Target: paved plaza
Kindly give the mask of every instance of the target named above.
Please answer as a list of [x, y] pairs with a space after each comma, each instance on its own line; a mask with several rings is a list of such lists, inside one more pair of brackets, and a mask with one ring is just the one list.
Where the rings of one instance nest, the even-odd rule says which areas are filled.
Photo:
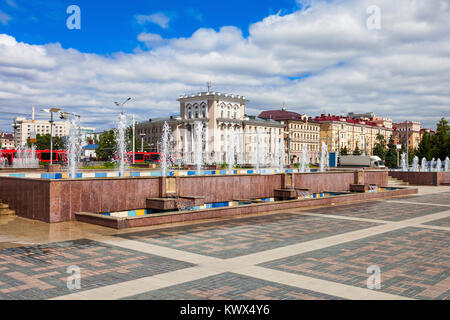
[[[234, 300], [363, 299], [450, 299], [450, 187], [419, 187], [420, 195], [338, 206], [287, 210], [257, 215], [124, 230], [119, 231], [78, 222], [63, 223], [51, 225], [18, 217], [0, 217], [0, 299], [103, 299], [158, 300], [187, 299], [192, 300], [217, 299]], [[379, 268], [381, 288], [368, 289], [369, 267]], [[73, 275], [68, 270], [75, 267], [80, 271], [80, 288], [69, 288], [67, 279]]]

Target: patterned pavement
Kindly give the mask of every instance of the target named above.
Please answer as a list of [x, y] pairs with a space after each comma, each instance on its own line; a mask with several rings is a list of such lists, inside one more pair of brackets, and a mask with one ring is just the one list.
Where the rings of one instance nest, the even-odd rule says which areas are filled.
[[445, 227], [450, 228], [450, 217], [446, 218], [442, 218], [444, 219], [435, 220], [427, 223], [424, 223], [424, 225], [437, 226], [441, 227]]
[[[105, 299], [111, 297], [115, 299], [190, 299], [194, 300], [213, 299], [235, 300], [350, 299], [450, 299], [450, 207], [446, 207], [450, 197], [449, 191], [418, 196], [306, 210], [294, 209], [281, 213], [198, 223], [175, 227], [145, 228], [119, 234], [114, 230], [88, 225], [86, 234], [74, 236], [74, 240], [32, 245], [21, 245], [8, 234], [0, 235], [0, 299]], [[381, 290], [367, 289], [367, 267], [377, 265], [381, 271]], [[81, 290], [68, 290], [67, 283], [69, 266], [78, 266], [81, 271]], [[71, 229], [67, 226], [56, 231], [65, 234]], [[362, 221], [358, 218], [379, 220], [379, 223]], [[83, 228], [83, 224], [77, 224], [75, 228]], [[43, 239], [47, 239], [48, 232], [44, 232]]]
[[443, 192], [445, 193], [434, 194], [430, 194], [417, 196], [413, 196], [402, 198], [398, 198], [397, 200], [405, 201], [410, 202], [425, 203], [434, 204], [449, 205], [450, 207], [450, 192]]
[[81, 239], [79, 240], [32, 246], [4, 249], [0, 250], [0, 299], [44, 299], [72, 293], [67, 286], [67, 279], [71, 274], [67, 273], [67, 267], [74, 265], [80, 268], [82, 280], [81, 291], [148, 276], [159, 274], [193, 266], [191, 264], [109, 245], [90, 240]]
[[182, 227], [146, 231], [124, 234], [119, 236], [127, 239], [145, 242], [209, 256], [225, 259], [281, 247], [289, 245], [321, 238], [333, 235], [376, 226], [375, 223], [355, 221], [347, 221], [336, 219], [329, 219], [321, 217], [307, 216], [285, 213], [260, 217], [248, 218], [186, 226]]
[[124, 298], [126, 300], [335, 300], [340, 298], [307, 290], [297, 288], [255, 278], [227, 272], [218, 275], [205, 278], [196, 281], [188, 282], [178, 285], [148, 292]]
[[[366, 203], [354, 204], [308, 210], [308, 212], [319, 214], [338, 215], [359, 218], [390, 221], [400, 221], [414, 218], [449, 210], [449, 208], [444, 207], [423, 205], [414, 203], [415, 204], [398, 203], [382, 201], [375, 201]], [[404, 201], [403, 197], [400, 201]]]
[[382, 291], [407, 297], [419, 299], [450, 299], [450, 258], [449, 235], [447, 231], [424, 229], [411, 227], [398, 230], [363, 239], [311, 252], [261, 264], [261, 266], [355, 286], [367, 287], [367, 267], [374, 265], [379, 266], [381, 273]]

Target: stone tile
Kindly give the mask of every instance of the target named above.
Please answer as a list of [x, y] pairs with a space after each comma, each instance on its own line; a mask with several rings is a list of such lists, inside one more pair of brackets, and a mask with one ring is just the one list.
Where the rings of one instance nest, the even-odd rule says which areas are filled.
[[450, 206], [450, 192], [443, 192], [441, 193], [437, 193], [424, 195], [399, 198], [397, 200], [412, 202], [423, 203], [435, 204], [448, 205]]
[[422, 205], [413, 203], [409, 204], [383, 201], [374, 201], [376, 202], [371, 202], [338, 206], [307, 210], [309, 212], [318, 214], [337, 215], [378, 220], [393, 221], [399, 221], [411, 219], [431, 214], [447, 211], [450, 208], [443, 207]]
[[[0, 249], [0, 299], [45, 299], [118, 283], [155, 275], [194, 266], [193, 264], [166, 258], [84, 239], [23, 247]], [[67, 268], [74, 265], [79, 267], [81, 272], [81, 290], [68, 290], [67, 285], [67, 279], [71, 274], [67, 273]]]
[[329, 300], [338, 299], [337, 297], [312, 291], [284, 285], [276, 283], [233, 273], [228, 272], [217, 275], [161, 289], [155, 290], [124, 298], [124, 300], [256, 300]]
[[438, 226], [443, 227], [449, 227], [450, 229], [450, 217], [446, 217], [448, 218], [445, 218], [424, 223], [424, 225]]
[[261, 264], [260, 266], [349, 285], [361, 287], [366, 287], [368, 278], [367, 267], [374, 265], [378, 266], [381, 271], [381, 291], [416, 299], [449, 299], [450, 277], [450, 233], [446, 231], [410, 227], [326, 248]]
[[377, 224], [368, 222], [352, 221], [294, 214], [282, 213], [267, 216], [237, 219], [170, 228], [122, 234], [117, 236], [128, 239], [146, 242], [153, 244], [224, 259], [235, 257], [281, 247], [289, 245], [376, 226]]

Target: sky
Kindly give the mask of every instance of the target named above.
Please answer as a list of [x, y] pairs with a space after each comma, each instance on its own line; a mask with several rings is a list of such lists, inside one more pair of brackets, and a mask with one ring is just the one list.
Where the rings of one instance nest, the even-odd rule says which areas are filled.
[[[97, 132], [115, 126], [119, 110], [113, 102], [133, 98], [125, 106], [126, 112], [140, 121], [179, 113], [179, 106], [176, 100], [181, 94], [206, 91], [206, 82], [212, 81], [212, 90], [247, 96], [247, 113], [256, 115], [265, 110], [281, 108], [284, 103], [289, 110], [314, 116], [326, 113], [341, 115], [350, 112], [373, 112], [377, 115], [391, 118], [395, 121], [412, 120], [421, 121], [425, 127], [434, 128], [441, 117], [450, 117], [450, 0], [276, 0], [242, 1], [115, 0], [0, 0], [0, 130], [12, 131], [11, 124], [15, 116], [30, 116], [32, 105], [38, 109], [55, 106], [81, 115], [83, 125], [96, 127]], [[66, 21], [73, 22], [71, 4], [80, 8], [80, 29], [70, 29]], [[37, 118], [46, 120], [48, 115], [38, 111]]]

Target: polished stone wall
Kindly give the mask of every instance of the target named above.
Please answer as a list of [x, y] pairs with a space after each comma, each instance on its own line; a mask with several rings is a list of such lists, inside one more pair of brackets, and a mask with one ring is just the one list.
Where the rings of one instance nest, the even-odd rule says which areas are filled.
[[[93, 179], [65, 180], [29, 179], [6, 177], [0, 177], [0, 199], [4, 200], [17, 215], [28, 218], [50, 222], [58, 222], [74, 220], [76, 212], [113, 212], [140, 209], [146, 208], [146, 199], [164, 196], [164, 179], [157, 177], [101, 178]], [[176, 191], [179, 196], [204, 196], [207, 203], [230, 201], [234, 199], [249, 199], [273, 197], [275, 189], [283, 188], [283, 181], [288, 180], [280, 174], [269, 174], [267, 175], [237, 175], [174, 177], [176, 185]], [[359, 172], [341, 172], [294, 174], [292, 179], [296, 188], [309, 188], [312, 192], [335, 191], [346, 191], [352, 183], [366, 183], [387, 186], [387, 171], [361, 171]]]

